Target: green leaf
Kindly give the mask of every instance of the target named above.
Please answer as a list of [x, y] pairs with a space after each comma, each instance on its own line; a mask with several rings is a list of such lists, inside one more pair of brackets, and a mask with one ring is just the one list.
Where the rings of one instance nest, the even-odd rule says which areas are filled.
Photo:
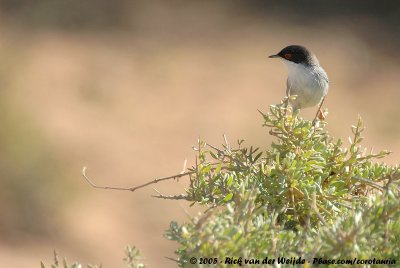
[[228, 193], [230, 194], [227, 194], [223, 200], [226, 202], [230, 201], [232, 199], [233, 195], [233, 193]]
[[230, 176], [228, 177], [227, 186], [230, 186], [232, 184], [233, 180], [233, 176]]
[[221, 171], [222, 167], [222, 163], [219, 163], [216, 167], [214, 171], [215, 173], [219, 173]]

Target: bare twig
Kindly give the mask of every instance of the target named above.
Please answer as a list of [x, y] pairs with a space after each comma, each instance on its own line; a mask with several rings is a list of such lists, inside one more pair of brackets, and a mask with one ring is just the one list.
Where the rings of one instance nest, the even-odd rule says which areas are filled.
[[316, 195], [315, 191], [312, 196], [312, 199], [311, 208], [315, 213], [323, 225], [326, 225], [327, 224], [323, 217], [322, 216], [319, 212], [317, 205]]
[[382, 185], [377, 184], [372, 181], [361, 177], [355, 176], [351, 178], [362, 182], [363, 182], [376, 189], [380, 191], [384, 191], [384, 187], [380, 186]]
[[176, 259], [169, 257], [165, 256], [166, 259], [179, 263], [179, 261], [180, 260]]
[[54, 249], [53, 252], [54, 259], [54, 263], [57, 267], [59, 264], [59, 260], [57, 251]]
[[195, 173], [195, 171], [190, 171], [170, 176], [159, 178], [153, 180], [138, 186], [134, 187], [121, 187], [101, 186], [97, 185], [90, 180], [86, 173], [87, 167], [84, 167], [82, 171], [83, 178], [85, 179], [88, 184], [94, 188], [102, 189], [115, 190], [120, 190], [129, 191], [133, 192], [139, 189], [147, 186], [153, 184], [157, 183], [161, 181], [173, 179], [177, 179], [183, 177], [188, 176]]
[[187, 165], [187, 159], [184, 160], [183, 168], [180, 174], [181, 174], [185, 173]]
[[228, 142], [226, 134], [224, 132], [223, 137], [225, 144], [227, 150], [230, 151], [231, 149], [229, 142]]
[[234, 158], [230, 155], [226, 153], [222, 150], [208, 143], [205, 145], [215, 150], [220, 154], [223, 156], [228, 158], [233, 161], [239, 166], [243, 168], [247, 167], [244, 164], [238, 160]]
[[175, 195], [164, 195], [160, 194], [158, 195], [152, 195], [152, 197], [163, 199], [174, 200], [183, 200], [192, 201], [187, 197], [189, 196], [183, 195], [185, 194]]

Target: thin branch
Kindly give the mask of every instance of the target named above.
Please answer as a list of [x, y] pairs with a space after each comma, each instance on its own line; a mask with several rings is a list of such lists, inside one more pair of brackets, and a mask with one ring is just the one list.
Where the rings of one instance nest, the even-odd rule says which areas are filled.
[[173, 179], [177, 179], [183, 177], [188, 176], [195, 173], [195, 171], [191, 171], [178, 174], [170, 176], [159, 178], [153, 180], [138, 186], [134, 187], [121, 187], [101, 186], [97, 185], [90, 180], [86, 173], [87, 167], [83, 167], [82, 173], [83, 177], [86, 181], [91, 187], [100, 189], [117, 190], [129, 191], [133, 192], [141, 188], [143, 188], [149, 185], [157, 183], [161, 181]]
[[400, 180], [400, 174], [390, 174], [381, 178], [377, 179], [377, 181], [382, 181], [386, 180], [395, 181]]
[[185, 159], [184, 162], [182, 172], [181, 170], [180, 174], [186, 173], [185, 172], [187, 168], [187, 159]]
[[59, 260], [57, 251], [54, 249], [53, 252], [54, 259], [54, 263], [57, 267], [59, 264]]
[[223, 137], [227, 150], [230, 151], [231, 150], [229, 142], [228, 142], [226, 134], [224, 132]]
[[165, 256], [166, 259], [173, 261], [177, 263], [179, 263], [179, 261], [180, 260], [169, 257]]
[[382, 191], [384, 191], [384, 188], [380, 185], [377, 184], [372, 181], [361, 177], [355, 176], [351, 178], [362, 182], [363, 182], [376, 189]]
[[208, 143], [205, 145], [207, 146], [217, 151], [217, 152], [223, 156], [228, 158], [233, 161], [239, 166], [243, 168], [247, 168], [246, 167], [243, 163], [238, 160], [234, 158], [230, 155], [226, 153], [222, 150]]
[[169, 196], [160, 194], [158, 195], [152, 195], [152, 197], [157, 198], [171, 200], [183, 200], [192, 201], [189, 197], [183, 194], [177, 195], [167, 195]]
[[311, 205], [312, 211], [313, 209], [315, 213], [323, 225], [327, 225], [326, 221], [324, 219], [320, 213], [319, 212], [317, 205], [317, 203], [315, 191], [312, 196], [312, 201]]

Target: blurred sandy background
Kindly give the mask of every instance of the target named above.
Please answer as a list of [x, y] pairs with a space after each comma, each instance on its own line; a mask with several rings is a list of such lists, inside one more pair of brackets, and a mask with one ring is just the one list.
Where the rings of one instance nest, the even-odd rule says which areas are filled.
[[[80, 177], [82, 166], [88, 166], [88, 175], [99, 184], [118, 186], [134, 186], [155, 178], [180, 172], [185, 158], [193, 163], [194, 154], [191, 149], [199, 136], [215, 145], [221, 143], [224, 132], [232, 142], [242, 138], [249, 144], [268, 148], [270, 139], [257, 111], [280, 101], [285, 91], [286, 69], [280, 61], [266, 58], [289, 44], [302, 44], [313, 50], [330, 76], [331, 88], [324, 106], [329, 109], [329, 130], [333, 136], [347, 139], [359, 113], [367, 126], [365, 145], [376, 150], [389, 149], [394, 152], [386, 161], [396, 164], [400, 156], [399, 98], [400, 70], [399, 52], [400, 8], [396, 1], [379, 1], [374, 4], [367, 1], [340, 2], [297, 1], [295, 6], [289, 1], [108, 1], [0, 0], [0, 267], [38, 267], [41, 260], [50, 264], [53, 248], [71, 261], [102, 264], [106, 267], [122, 267], [123, 249], [128, 244], [139, 246], [148, 267], [174, 267], [174, 263], [163, 257], [173, 257], [177, 245], [162, 237], [171, 220], [183, 221], [197, 212], [184, 201], [168, 201], [151, 198], [154, 193], [151, 186], [134, 193], [91, 189]], [[184, 179], [179, 182], [168, 182], [153, 186], [165, 194], [183, 193], [186, 184]], [[308, 109], [301, 114], [311, 119], [316, 109]]]

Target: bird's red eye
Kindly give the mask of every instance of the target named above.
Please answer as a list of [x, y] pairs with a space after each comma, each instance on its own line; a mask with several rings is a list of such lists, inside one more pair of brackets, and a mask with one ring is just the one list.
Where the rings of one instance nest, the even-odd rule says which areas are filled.
[[288, 60], [291, 59], [292, 55], [293, 54], [288, 53], [284, 55], [284, 58]]

